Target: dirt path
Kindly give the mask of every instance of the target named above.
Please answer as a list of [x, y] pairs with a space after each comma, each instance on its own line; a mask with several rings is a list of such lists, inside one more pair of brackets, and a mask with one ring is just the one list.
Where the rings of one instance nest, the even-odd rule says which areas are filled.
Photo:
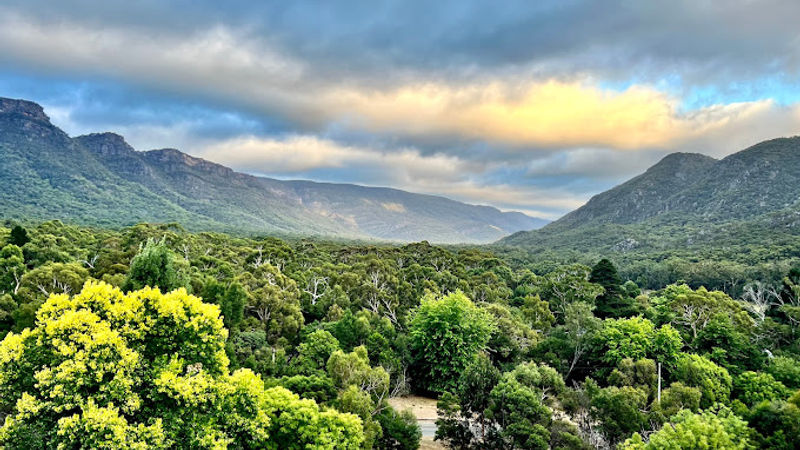
[[442, 444], [433, 440], [436, 430], [435, 421], [437, 418], [436, 399], [427, 398], [418, 396], [408, 396], [406, 397], [397, 397], [389, 399], [390, 405], [398, 411], [409, 410], [414, 414], [421, 429], [422, 433], [422, 437], [420, 445], [420, 449], [425, 450], [436, 450], [445, 448]]

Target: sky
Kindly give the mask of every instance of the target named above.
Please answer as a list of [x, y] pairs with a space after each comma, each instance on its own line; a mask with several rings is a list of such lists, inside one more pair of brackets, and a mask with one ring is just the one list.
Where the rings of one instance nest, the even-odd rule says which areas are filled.
[[720, 158], [766, 139], [800, 134], [800, 2], [792, 0], [514, 1], [206, 1], [117, 0], [93, 1], [4, 0], [0, 5], [0, 96], [32, 100], [43, 105], [54, 123], [72, 135], [104, 131], [120, 133], [138, 150], [171, 147], [254, 175], [394, 187], [554, 219], [586, 202], [591, 196], [641, 173], [671, 151], [698, 152]]

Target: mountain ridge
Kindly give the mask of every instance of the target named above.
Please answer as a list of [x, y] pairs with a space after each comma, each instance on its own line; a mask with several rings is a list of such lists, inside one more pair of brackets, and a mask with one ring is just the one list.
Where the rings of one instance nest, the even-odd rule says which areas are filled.
[[467, 204], [439, 196], [406, 192], [399, 189], [297, 180], [286, 181], [240, 173], [228, 167], [170, 148], [139, 151], [130, 146], [120, 134], [106, 132], [70, 137], [51, 122], [44, 109], [33, 101], [0, 98], [0, 156], [4, 163], [0, 171], [0, 179], [19, 188], [7, 189], [0, 197], [0, 213], [7, 218], [43, 220], [59, 218], [90, 225], [128, 225], [140, 222], [179, 222], [191, 229], [321, 236], [325, 237], [409, 241], [426, 240], [439, 243], [487, 243], [518, 230], [535, 228], [547, 222], [521, 213], [508, 213], [489, 206]]
[[721, 235], [732, 230], [746, 230], [751, 235], [761, 228], [766, 236], [774, 230], [783, 236], [800, 233], [800, 225], [793, 219], [800, 210], [800, 136], [769, 139], [718, 160], [704, 155], [692, 153], [671, 153], [638, 176], [593, 197], [581, 207], [538, 230], [517, 232], [498, 241], [499, 245], [535, 249], [555, 249], [581, 251], [610, 252], [628, 251], [637, 247], [663, 250], [671, 246], [732, 239]]
[[[652, 201], [655, 197], [672, 196], [683, 188], [687, 180], [693, 178], [718, 160], [702, 154], [676, 152], [668, 155], [639, 175], [621, 184], [594, 196], [583, 206], [569, 213], [556, 221], [562, 224], [573, 224], [582, 223], [600, 216], [613, 223], [631, 223], [656, 214], [652, 207]], [[618, 206], [612, 207], [607, 206], [611, 202], [616, 202]], [[658, 186], [658, 192], [654, 191], [653, 186]], [[628, 216], [623, 216], [624, 212], [628, 212]], [[630, 215], [630, 210], [637, 212]]]

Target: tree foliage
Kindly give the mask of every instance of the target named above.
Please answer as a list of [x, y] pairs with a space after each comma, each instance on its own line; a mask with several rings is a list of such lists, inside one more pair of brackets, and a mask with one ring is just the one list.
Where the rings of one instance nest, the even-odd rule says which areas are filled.
[[[19, 448], [38, 439], [111, 447], [212, 446], [239, 448], [241, 440], [284, 449], [316, 442], [322, 447], [416, 448], [420, 429], [411, 415], [391, 409], [389, 397], [414, 392], [439, 396], [438, 438], [453, 448], [607, 448], [640, 433], [643, 441], [675, 425], [678, 414], [715, 415], [722, 404], [747, 422], [750, 444], [766, 448], [794, 448], [800, 348], [800, 279], [787, 264], [741, 268], [712, 261], [688, 265], [669, 256], [650, 267], [631, 268], [630, 262], [613, 255], [618, 279], [591, 278], [591, 268], [574, 262], [598, 262], [599, 254], [572, 258], [565, 264], [495, 254], [484, 248], [443, 248], [427, 244], [375, 245], [188, 232], [174, 224], [143, 224], [116, 230], [80, 228], [52, 220], [26, 229], [30, 240], [21, 247], [9, 243], [11, 227], [0, 227], [0, 334], [12, 331], [3, 350], [4, 364], [0, 398], [6, 398], [1, 414], [8, 417], [7, 448]], [[634, 301], [635, 314], [599, 319], [598, 296], [609, 290]], [[162, 294], [151, 288], [105, 295], [132, 279], [157, 280], [165, 274], [187, 290]], [[200, 326], [198, 308], [214, 310], [213, 331]], [[86, 280], [103, 295], [87, 296], [81, 290]], [[200, 308], [188, 291], [205, 300]], [[669, 285], [681, 273], [687, 282]]]
[[8, 240], [8, 244], [14, 245], [18, 247], [22, 247], [29, 242], [30, 242], [30, 238], [26, 229], [19, 225], [15, 225], [11, 230]]
[[217, 306], [206, 304], [181, 289], [163, 295], [158, 289], [146, 288], [126, 294], [104, 283], [88, 283], [77, 295], [53, 294], [37, 312], [37, 327], [6, 336], [0, 347], [0, 407], [7, 417], [0, 431], [0, 443], [7, 448], [26, 448], [34, 441], [48, 448], [69, 447], [78, 442], [85, 446], [105, 448], [169, 448], [179, 444], [196, 448], [303, 448], [306, 444], [329, 448], [358, 448], [363, 438], [360, 420], [350, 415], [320, 410], [313, 401], [301, 399], [280, 387], [266, 390], [260, 378], [247, 369], [231, 373], [224, 349], [226, 335]]
[[641, 436], [637, 433], [619, 448], [631, 450], [637, 449], [648, 450], [699, 449], [697, 448], [743, 450], [751, 448], [750, 432], [745, 421], [735, 415], [726, 408], [719, 411], [706, 411], [699, 413], [694, 413], [688, 410], [683, 410], [674, 416], [670, 423], [666, 424], [663, 428], [650, 436], [647, 443], [643, 443]]
[[495, 327], [490, 315], [478, 307], [463, 293], [459, 291], [440, 297], [429, 295], [420, 301], [420, 306], [413, 314], [410, 324], [410, 342], [422, 386], [434, 392], [441, 392], [454, 389], [459, 376], [475, 355], [484, 349]]
[[187, 281], [182, 273], [177, 268], [176, 256], [169, 249], [163, 239], [159, 241], [149, 239], [136, 256], [132, 259], [127, 277], [121, 288], [126, 291], [138, 290], [147, 287], [156, 287], [166, 291], [170, 291], [182, 287], [187, 287]]
[[701, 407], [709, 407], [716, 403], [727, 403], [732, 387], [732, 379], [728, 372], [725, 368], [719, 366], [703, 356], [692, 354], [683, 354], [678, 359], [672, 375], [675, 379], [688, 385], [700, 389], [701, 395]]
[[610, 260], [603, 258], [592, 269], [590, 274], [589, 281], [599, 285], [605, 290], [596, 299], [596, 312], [599, 318], [610, 318], [627, 317], [635, 314], [634, 297], [628, 296], [628, 292], [622, 286], [622, 282], [615, 266]]

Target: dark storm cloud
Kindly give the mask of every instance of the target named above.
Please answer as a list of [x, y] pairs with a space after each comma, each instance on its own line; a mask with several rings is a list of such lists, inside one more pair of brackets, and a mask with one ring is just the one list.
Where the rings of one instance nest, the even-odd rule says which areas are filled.
[[736, 0], [721, 2], [672, 0], [668, 1], [472, 1], [353, 1], [231, 2], [201, 1], [69, 1], [11, 0], [4, 5], [55, 22], [71, 19], [95, 27], [135, 27], [144, 33], [185, 34], [222, 24], [258, 37], [313, 65], [326, 67], [326, 75], [335, 74], [374, 83], [387, 81], [373, 76], [412, 77], [419, 71], [447, 76], [478, 77], [522, 67], [547, 76], [567, 76], [574, 71], [586, 71], [625, 80], [677, 75], [684, 81], [705, 83], [711, 78], [740, 81], [743, 75], [754, 77], [777, 74], [798, 75], [800, 2], [772, 0], [756, 1]]

